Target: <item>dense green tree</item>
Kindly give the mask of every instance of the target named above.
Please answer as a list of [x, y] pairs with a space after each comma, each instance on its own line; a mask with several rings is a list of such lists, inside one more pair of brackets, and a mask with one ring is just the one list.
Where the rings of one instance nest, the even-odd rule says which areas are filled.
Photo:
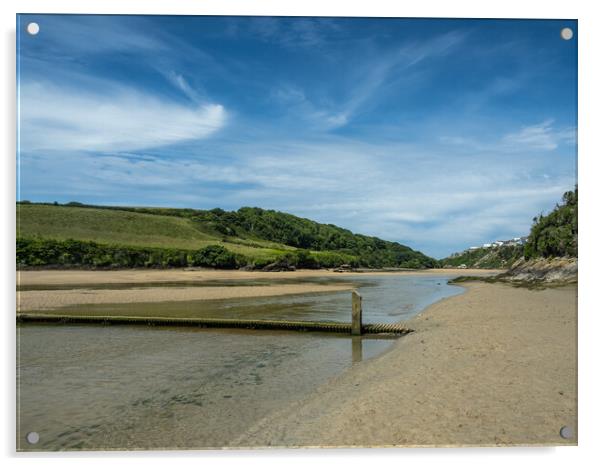
[[578, 191], [576, 190], [567, 192], [563, 195], [562, 204], [556, 206], [552, 212], [547, 215], [540, 215], [532, 220], [534, 221], [529, 237], [525, 246], [525, 258], [528, 259], [539, 257], [577, 257], [578, 240], [577, 211]]

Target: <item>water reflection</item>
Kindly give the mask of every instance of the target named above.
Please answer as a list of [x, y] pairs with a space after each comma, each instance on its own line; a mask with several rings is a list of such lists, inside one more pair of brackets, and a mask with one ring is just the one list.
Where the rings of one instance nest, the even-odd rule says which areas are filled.
[[351, 347], [352, 363], [357, 363], [363, 361], [363, 341], [361, 336], [352, 336], [351, 339]]

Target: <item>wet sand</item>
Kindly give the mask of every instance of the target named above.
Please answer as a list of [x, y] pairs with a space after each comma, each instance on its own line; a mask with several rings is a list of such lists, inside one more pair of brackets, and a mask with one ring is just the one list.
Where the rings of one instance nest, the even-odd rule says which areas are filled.
[[[577, 413], [576, 391], [577, 363], [576, 290], [575, 286], [534, 291], [499, 284], [467, 283], [468, 293], [438, 302], [408, 322], [417, 331], [399, 340], [382, 356], [359, 364], [320, 387], [309, 396], [264, 419], [235, 441], [230, 446], [387, 446], [538, 445], [576, 445]], [[569, 426], [575, 431], [575, 438], [565, 440], [558, 435], [562, 426]]]
[[113, 304], [200, 301], [279, 296], [298, 294], [343, 291], [353, 289], [353, 284], [271, 284], [264, 286], [220, 286], [198, 287], [165, 287], [121, 289], [81, 289], [20, 291], [17, 302], [18, 312], [58, 309], [69, 306], [92, 304]]

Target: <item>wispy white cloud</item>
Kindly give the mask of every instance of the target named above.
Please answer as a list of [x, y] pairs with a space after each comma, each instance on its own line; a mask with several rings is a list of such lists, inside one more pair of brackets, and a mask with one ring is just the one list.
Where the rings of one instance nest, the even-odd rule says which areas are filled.
[[338, 24], [333, 20], [326, 18], [302, 18], [283, 20], [279, 18], [263, 17], [246, 18], [244, 22], [230, 23], [230, 33], [236, 33], [243, 26], [247, 28], [257, 37], [264, 41], [272, 42], [282, 47], [293, 49], [306, 49], [315, 53], [324, 45], [330, 42], [341, 30]]
[[444, 56], [466, 40], [469, 34], [467, 31], [453, 30], [434, 37], [426, 41], [416, 42], [408, 44], [401, 48], [399, 54], [401, 58], [401, 64], [407, 68], [415, 65], [427, 59]]
[[279, 87], [273, 91], [273, 95], [282, 103], [293, 105], [296, 110], [295, 115], [322, 126], [323, 129], [328, 130], [346, 126], [366, 105], [375, 105], [384, 98], [382, 91], [390, 82], [394, 82], [398, 88], [422, 75], [423, 71], [417, 69], [422, 62], [442, 57], [450, 53], [465, 41], [468, 34], [466, 31], [451, 31], [420, 43], [413, 42], [386, 51], [380, 50], [371, 54], [366, 54], [369, 58], [355, 66], [349, 75], [338, 77], [336, 83], [346, 91], [344, 97], [335, 101], [316, 100], [309, 97], [304, 89], [290, 83]]
[[[514, 73], [507, 76], [497, 76], [489, 81], [484, 83], [482, 87], [468, 90], [457, 96], [455, 106], [462, 109], [466, 112], [474, 113], [480, 111], [496, 99], [506, 98], [518, 92], [525, 86], [533, 76], [529, 73], [524, 71], [518, 74]], [[492, 49], [491, 53], [495, 53]]]
[[[118, 51], [131, 54], [142, 52], [152, 52], [157, 54], [167, 50], [164, 42], [158, 38], [158, 34], [150, 34], [145, 32], [153, 26], [139, 17], [115, 17], [110, 22], [101, 16], [87, 15], [67, 16], [55, 15], [49, 20], [45, 17], [36, 18], [40, 26], [40, 38], [43, 38], [47, 58], [63, 58], [72, 62], [75, 57], [85, 56], [89, 58], [91, 54], [95, 54]], [[24, 48], [21, 53], [27, 54], [28, 50]]]
[[291, 84], [280, 86], [274, 89], [271, 94], [272, 101], [276, 102], [280, 106], [288, 110], [286, 117], [304, 121], [314, 128], [320, 130], [329, 130], [343, 126], [348, 123], [349, 114], [347, 111], [338, 109], [330, 105], [319, 105], [313, 102], [306, 94], [303, 89]]
[[171, 83], [192, 101], [197, 103], [202, 101], [201, 94], [198, 90], [193, 88], [182, 74], [177, 73], [172, 70], [169, 71], [164, 74], [170, 83]]
[[[138, 16], [114, 16], [109, 21], [106, 17], [90, 15], [55, 15], [50, 18], [46, 17], [37, 18], [41, 28], [40, 38], [43, 38], [43, 54], [37, 47], [23, 47], [20, 51], [20, 60], [34, 73], [46, 76], [51, 75], [64, 83], [75, 84], [80, 80], [92, 81], [96, 73], [85, 73], [90, 63], [109, 61], [146, 68], [145, 73], [157, 73], [165, 77], [167, 81], [193, 101], [200, 102], [205, 97], [202, 91], [191, 85], [182, 70], [201, 68], [204, 75], [217, 75], [222, 80], [230, 82], [237, 81], [240, 75], [229, 69], [239, 64], [227, 56], [215, 57], [198, 44], [190, 41], [167, 28], [157, 28], [154, 20]], [[108, 78], [118, 81], [125, 76], [113, 77], [109, 74]], [[131, 77], [136, 81], [136, 76]]]
[[[443, 57], [450, 53], [463, 43], [468, 36], [468, 32], [454, 30], [425, 41], [408, 43], [397, 49], [391, 50], [385, 53], [381, 52], [374, 54], [375, 58], [359, 68], [357, 72], [353, 74], [352, 79], [353, 85], [350, 89], [349, 95], [338, 114], [345, 116], [344, 123], [348, 121], [364, 106], [368, 103], [375, 103], [376, 97], [383, 89], [388, 82], [395, 82], [397, 87], [403, 88], [403, 82], [410, 82], [417, 76], [423, 76], [423, 71], [419, 69], [419, 65], [426, 61]], [[380, 99], [386, 98], [386, 94], [380, 96]]]
[[557, 150], [561, 145], [574, 145], [576, 141], [576, 128], [554, 126], [554, 119], [547, 119], [539, 123], [532, 125], [524, 125], [519, 129], [508, 132], [500, 137], [483, 140], [474, 136], [454, 135], [443, 135], [439, 137], [439, 142], [444, 145], [462, 147], [467, 150], [500, 153], [512, 153], [528, 151], [544, 152]]
[[553, 126], [554, 120], [549, 119], [537, 124], [528, 126], [523, 126], [519, 131], [510, 133], [506, 135], [502, 138], [502, 143], [506, 144], [509, 148], [515, 148], [521, 150], [525, 148], [531, 149], [548, 151], [557, 149], [560, 144], [565, 143], [569, 143], [574, 144], [576, 137], [575, 130], [570, 128], [556, 129]]
[[206, 138], [224, 126], [226, 119], [226, 112], [223, 106], [213, 103], [200, 104], [193, 108], [160, 99], [155, 96], [129, 88], [111, 86], [109, 91], [96, 90], [95, 92], [69, 89], [41, 81], [33, 83], [24, 83], [20, 89], [20, 117], [21, 147], [23, 151], [44, 150], [64, 150], [119, 151], [136, 150], [166, 145], [188, 140]]

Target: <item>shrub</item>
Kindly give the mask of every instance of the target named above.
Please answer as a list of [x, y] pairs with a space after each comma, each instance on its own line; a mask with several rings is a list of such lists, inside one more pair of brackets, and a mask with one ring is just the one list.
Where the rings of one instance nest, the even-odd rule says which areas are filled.
[[295, 260], [297, 268], [314, 269], [319, 268], [319, 264], [315, 257], [312, 256], [309, 251], [305, 250], [296, 250], [296, 256]]
[[237, 265], [237, 259], [235, 255], [223, 246], [219, 245], [210, 245], [197, 251], [190, 256], [191, 261], [189, 265], [197, 266], [201, 266], [225, 269], [234, 269]]
[[151, 248], [143, 248], [98, 244], [94, 242], [81, 241], [69, 239], [64, 241], [36, 238], [17, 238], [16, 245], [17, 267], [32, 266], [46, 266], [108, 268], [157, 267], [157, 268], [184, 267], [189, 264], [189, 260], [196, 265], [219, 268], [235, 268], [237, 264], [237, 257], [221, 246], [210, 246], [190, 255], [188, 250]]

